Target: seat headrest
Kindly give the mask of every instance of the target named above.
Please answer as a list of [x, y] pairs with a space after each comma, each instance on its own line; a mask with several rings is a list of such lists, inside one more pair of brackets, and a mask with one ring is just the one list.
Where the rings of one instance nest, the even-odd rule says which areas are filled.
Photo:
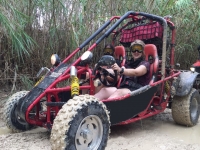
[[145, 58], [145, 60], [150, 61], [148, 62], [153, 63], [155, 58], [158, 57], [157, 50], [156, 46], [153, 44], [146, 44], [144, 48]]
[[114, 55], [117, 57], [121, 56], [125, 57], [125, 50], [124, 46], [116, 46], [115, 49]]

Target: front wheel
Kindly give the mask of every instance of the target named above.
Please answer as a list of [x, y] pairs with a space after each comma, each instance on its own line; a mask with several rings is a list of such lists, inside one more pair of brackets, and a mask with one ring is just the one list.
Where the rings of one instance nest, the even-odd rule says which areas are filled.
[[29, 91], [20, 91], [14, 94], [10, 97], [8, 99], [6, 102], [5, 106], [4, 107], [3, 114], [3, 118], [6, 124], [6, 126], [14, 132], [19, 132], [29, 130], [34, 126], [32, 125], [31, 125], [17, 117], [17, 115], [15, 111], [16, 111], [17, 104], [19, 100], [25, 96]]
[[51, 140], [52, 149], [55, 150], [104, 150], [106, 146], [109, 135], [110, 129], [110, 121], [108, 111], [103, 103], [98, 101], [95, 97], [88, 95], [82, 95], [74, 97], [67, 102], [58, 113], [54, 121], [51, 133]]
[[197, 124], [199, 116], [200, 106], [200, 97], [199, 92], [195, 89], [193, 88], [190, 93], [186, 96], [180, 97], [179, 96], [175, 96], [172, 102], [172, 116], [174, 120], [177, 124], [179, 124], [187, 126], [193, 126]]

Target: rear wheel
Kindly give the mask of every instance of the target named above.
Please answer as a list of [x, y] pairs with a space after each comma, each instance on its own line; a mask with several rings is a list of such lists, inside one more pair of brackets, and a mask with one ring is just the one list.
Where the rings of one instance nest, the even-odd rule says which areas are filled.
[[6, 126], [14, 132], [19, 132], [23, 131], [30, 130], [33, 126], [24, 121], [17, 117], [15, 110], [16, 110], [17, 104], [19, 100], [20, 99], [26, 95], [29, 91], [22, 91], [18, 92], [14, 94], [10, 97], [8, 99], [5, 104], [3, 114], [3, 118], [6, 124]]
[[199, 93], [194, 87], [188, 95], [183, 97], [175, 96], [172, 103], [172, 116], [175, 122], [178, 124], [189, 126], [193, 126], [197, 124], [199, 116], [200, 106], [200, 97]]
[[89, 149], [94, 150], [104, 150], [106, 146], [109, 134], [110, 128], [110, 122], [108, 112], [105, 105], [92, 96], [88, 95], [82, 95], [74, 97], [67, 102], [62, 108], [59, 112], [54, 120], [54, 122], [51, 133], [51, 140], [52, 150], [87, 150]]

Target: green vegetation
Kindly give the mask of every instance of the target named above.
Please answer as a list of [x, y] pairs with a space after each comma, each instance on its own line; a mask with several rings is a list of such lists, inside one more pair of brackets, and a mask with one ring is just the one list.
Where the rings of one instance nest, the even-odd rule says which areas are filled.
[[140, 11], [154, 14], [162, 16], [168, 15], [172, 16], [172, 21], [176, 26], [177, 31], [176, 36], [176, 58], [175, 60], [181, 64], [181, 68], [186, 69], [197, 59], [197, 47], [200, 43], [200, 1], [198, 0], [128, 0], [124, 1], [120, 0], [67, 0], [4, 0], [0, 0], [0, 82], [6, 85], [12, 84], [17, 73], [16, 79], [23, 83], [30, 85], [34, 79], [37, 72], [43, 66], [50, 66], [49, 59], [52, 53], [58, 53], [62, 58], [62, 59], [75, 49], [102, 24], [112, 16], [117, 15], [121, 15], [130, 10], [135, 11]]

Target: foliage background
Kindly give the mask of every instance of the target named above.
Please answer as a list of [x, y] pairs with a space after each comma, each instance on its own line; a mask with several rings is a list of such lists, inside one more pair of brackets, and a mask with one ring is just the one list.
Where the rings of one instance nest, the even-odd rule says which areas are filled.
[[118, 16], [122, 15], [128, 11], [138, 11], [150, 13], [162, 16], [170, 15], [172, 21], [175, 25], [177, 30], [176, 34], [175, 61], [181, 64], [181, 69], [188, 69], [198, 58], [197, 48], [200, 43], [200, 0], [117, 0], [37, 0], [0, 0], [0, 80], [1, 88], [4, 89], [14, 90], [22, 88], [30, 88], [37, 79], [35, 76], [41, 67], [50, 66], [50, 57], [52, 53], [58, 53], [63, 60], [69, 53], [75, 49], [102, 24], [112, 16]]

